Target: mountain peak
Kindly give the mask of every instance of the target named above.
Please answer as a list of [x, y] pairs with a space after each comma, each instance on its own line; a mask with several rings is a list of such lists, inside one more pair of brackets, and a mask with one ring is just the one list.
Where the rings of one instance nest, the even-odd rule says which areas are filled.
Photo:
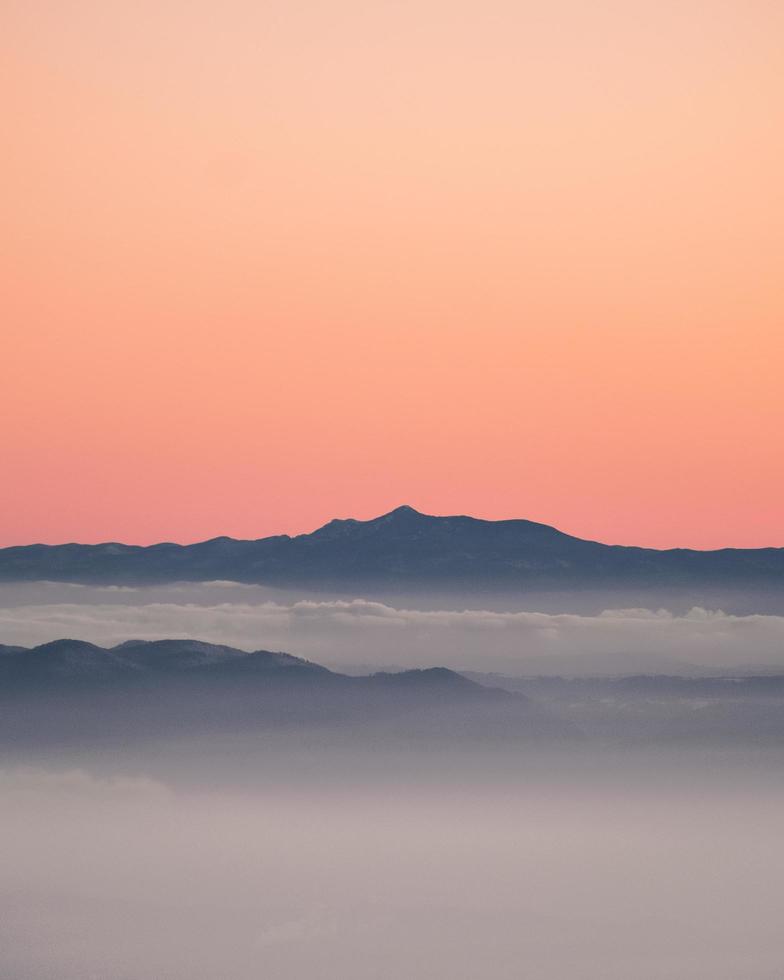
[[411, 506], [404, 503], [386, 514], [382, 515], [375, 520], [386, 520], [403, 517], [424, 517], [428, 516], [421, 513]]
[[417, 511], [409, 505], [402, 505], [389, 512], [376, 517], [364, 520], [359, 520], [354, 518], [334, 519], [321, 527], [311, 534], [300, 535], [300, 539], [334, 539], [347, 534], [373, 532], [386, 525], [404, 525], [409, 524], [413, 521], [425, 521], [434, 519]]

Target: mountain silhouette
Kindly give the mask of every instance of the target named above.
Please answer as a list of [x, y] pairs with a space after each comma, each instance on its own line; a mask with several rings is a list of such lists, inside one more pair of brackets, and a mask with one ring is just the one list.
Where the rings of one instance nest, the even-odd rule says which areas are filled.
[[0, 647], [0, 740], [5, 744], [69, 744], [83, 740], [130, 739], [199, 734], [321, 730], [445, 738], [560, 737], [573, 735], [571, 727], [520, 693], [485, 687], [451, 670], [438, 667], [356, 677], [334, 672], [320, 665], [283, 653], [260, 650], [252, 652], [186, 639], [126, 642], [108, 649], [81, 640], [63, 639], [32, 648]]
[[405, 591], [414, 589], [515, 590], [643, 587], [717, 586], [729, 588], [777, 588], [784, 584], [784, 548], [699, 550], [681, 549], [662, 550], [605, 544], [573, 537], [550, 526], [526, 520], [489, 521], [466, 516], [429, 516], [405, 505], [372, 520], [337, 519], [308, 534], [241, 540], [223, 537], [189, 545], [162, 543], [145, 547], [114, 543], [17, 546], [0, 550], [0, 581], [42, 580], [139, 585], [179, 581], [227, 580], [281, 587], [332, 590], [347, 589]]

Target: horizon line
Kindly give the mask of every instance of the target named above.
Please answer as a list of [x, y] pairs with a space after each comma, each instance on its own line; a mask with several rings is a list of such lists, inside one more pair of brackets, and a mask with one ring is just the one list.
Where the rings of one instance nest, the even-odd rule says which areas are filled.
[[714, 548], [701, 548], [684, 546], [660, 547], [631, 544], [623, 544], [592, 538], [582, 537], [578, 534], [565, 531], [556, 525], [521, 517], [509, 518], [485, 518], [463, 513], [435, 514], [426, 513], [408, 504], [401, 504], [372, 518], [334, 517], [310, 530], [294, 534], [284, 533], [266, 535], [259, 537], [237, 537], [221, 534], [189, 541], [157, 540], [144, 545], [115, 539], [108, 539], [90, 542], [71, 540], [55, 542], [35, 541], [23, 544], [0, 545], [0, 552], [26, 548], [91, 547], [108, 547], [115, 546], [144, 549], [166, 546], [186, 548], [222, 540], [252, 543], [273, 538], [286, 538], [291, 540], [312, 535], [334, 523], [370, 524], [398, 514], [409, 513], [419, 517], [437, 520], [464, 519], [486, 524], [523, 523], [544, 527], [570, 538], [615, 548], [631, 548], [640, 550], [660, 552], [685, 551], [705, 553], [714, 553], [724, 551], [751, 551], [784, 550], [784, 546], [766, 545], [754, 547], [722, 546]]

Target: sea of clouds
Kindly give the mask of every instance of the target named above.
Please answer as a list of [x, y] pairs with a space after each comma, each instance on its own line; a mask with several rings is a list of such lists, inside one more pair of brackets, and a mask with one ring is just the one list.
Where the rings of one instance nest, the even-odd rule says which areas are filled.
[[396, 980], [410, 978], [582, 980], [737, 980], [740, 976], [768, 980], [781, 976], [780, 901], [784, 870], [780, 840], [781, 791], [737, 784], [677, 792], [660, 780], [632, 790], [625, 780], [595, 788], [570, 781], [545, 787], [508, 781], [495, 789], [466, 779], [461, 786], [398, 787], [393, 794], [366, 786], [323, 793], [304, 784], [297, 792], [178, 790], [146, 777], [96, 777], [83, 770], [0, 770], [0, 908], [2, 976], [31, 980], [195, 980], [275, 978], [279, 980]]
[[663, 609], [608, 609], [596, 615], [473, 609], [411, 609], [366, 599], [320, 599], [279, 595], [259, 587], [224, 583], [146, 588], [69, 586], [51, 583], [0, 587], [0, 644], [30, 646], [67, 636], [109, 646], [129, 639], [196, 638], [246, 649], [282, 650], [335, 667], [352, 670], [441, 665], [463, 670], [506, 672], [512, 674], [663, 672], [676, 673], [717, 670], [784, 668], [784, 616], [736, 615], [696, 607], [679, 616]]

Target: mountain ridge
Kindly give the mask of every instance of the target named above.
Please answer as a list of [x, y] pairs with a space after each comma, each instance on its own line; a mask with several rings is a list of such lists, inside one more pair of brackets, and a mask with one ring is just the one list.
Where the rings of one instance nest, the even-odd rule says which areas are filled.
[[481, 685], [446, 667], [432, 667], [363, 676], [346, 675], [286, 654], [260, 650], [250, 652], [194, 640], [129, 641], [107, 649], [85, 641], [62, 639], [30, 648], [0, 647], [0, 743], [6, 747], [83, 744], [98, 746], [164, 737], [318, 732], [364, 733], [372, 738], [434, 738], [439, 740], [505, 738], [573, 737], [573, 728], [522, 694]]
[[524, 519], [490, 521], [465, 515], [437, 516], [422, 514], [407, 504], [370, 520], [335, 519], [309, 533], [244, 540], [222, 536], [186, 545], [164, 542], [146, 546], [107, 542], [96, 544], [26, 545], [0, 549], [0, 581], [59, 581], [134, 585], [181, 581], [225, 580], [273, 586], [325, 589], [362, 585], [364, 589], [448, 588], [515, 589], [612, 587], [630, 584], [655, 586], [714, 583], [732, 587], [784, 585], [784, 548], [694, 550], [685, 548], [657, 549], [608, 544], [572, 536], [553, 527]]

